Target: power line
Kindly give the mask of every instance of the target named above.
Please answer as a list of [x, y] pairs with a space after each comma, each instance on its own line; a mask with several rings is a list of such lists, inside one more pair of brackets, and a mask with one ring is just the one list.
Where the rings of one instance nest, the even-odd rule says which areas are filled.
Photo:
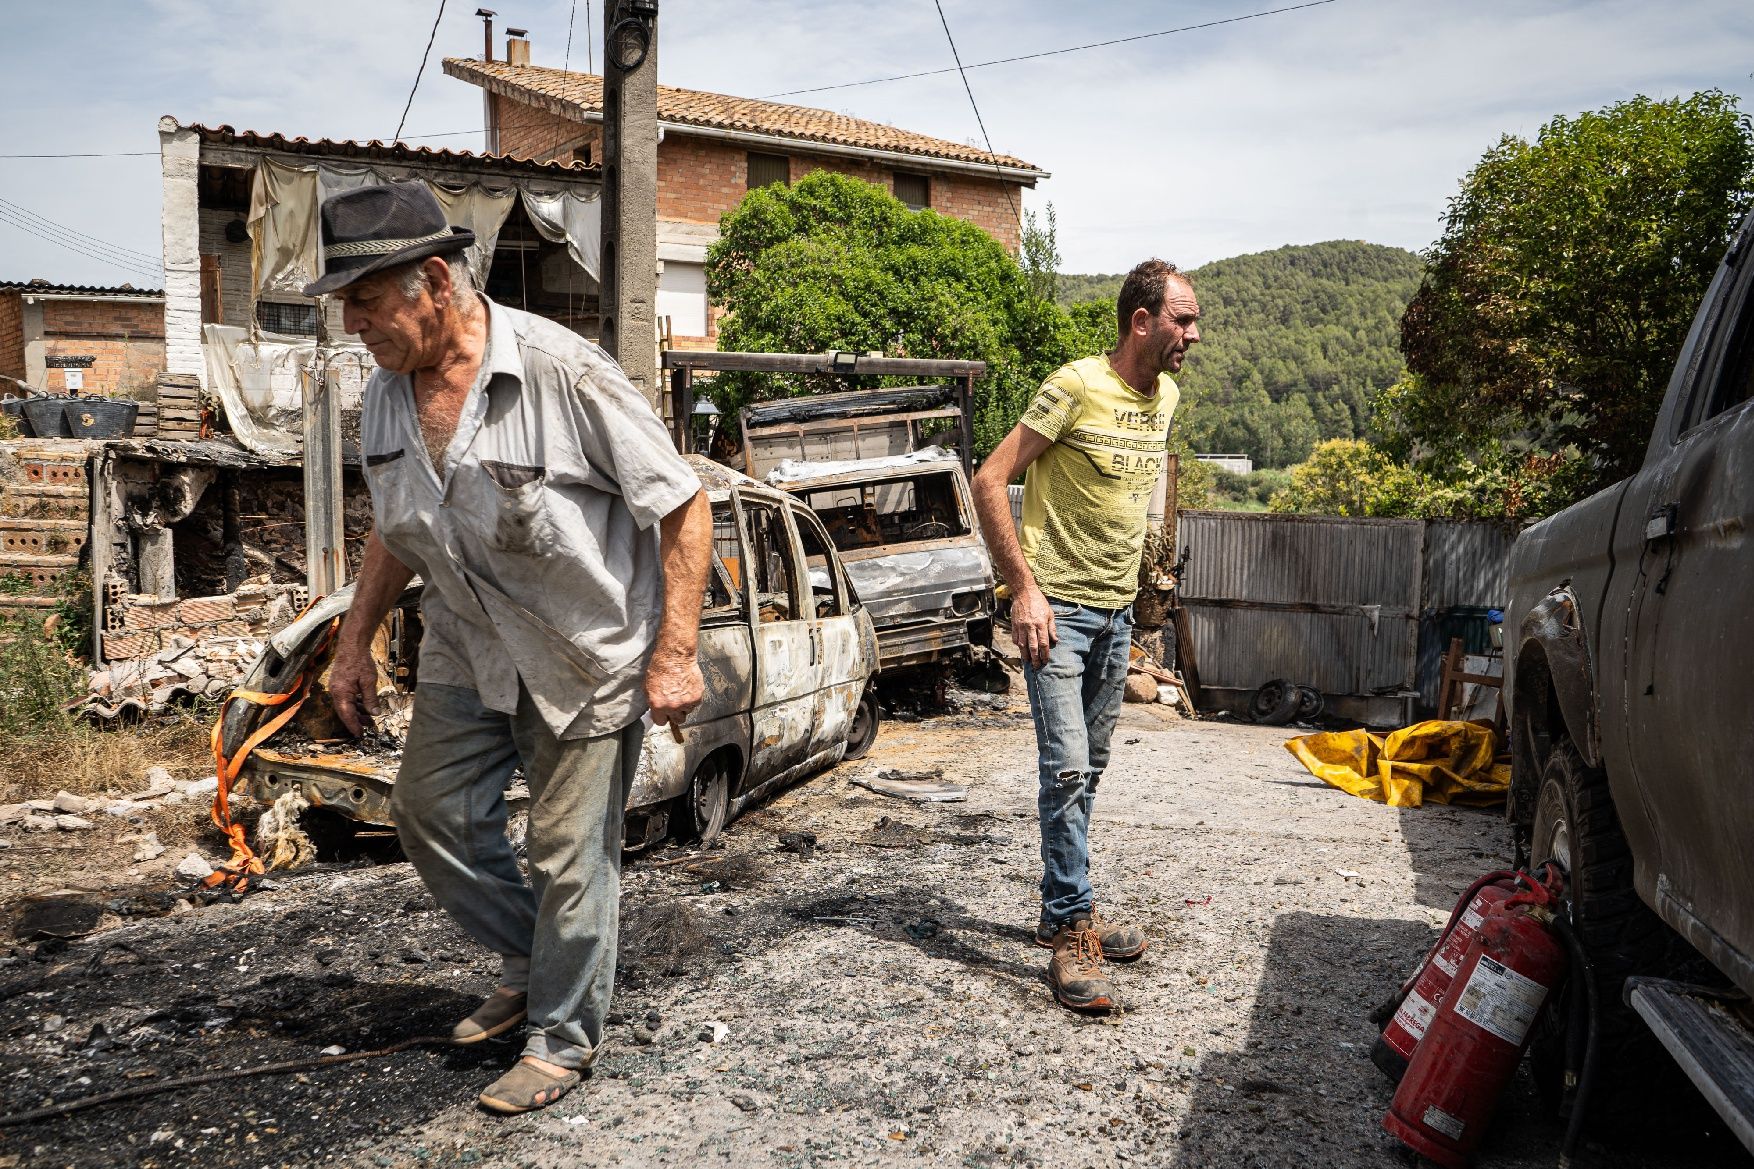
[[988, 132], [962, 65], [959, 54], [942, 8], [941, 0], [933, 0], [952, 52], [957, 71], [960, 75], [980, 129], [989, 157], [993, 164], [1014, 219], [1018, 220], [1021, 226], [1021, 216], [1010, 191], [1010, 184], [1004, 181], [1003, 173], [997, 162]]
[[573, 0], [572, 4], [569, 10], [569, 20], [565, 52], [563, 59], [563, 72], [567, 69], [570, 62], [570, 52], [573, 34], [574, 20], [576, 14], [577, 0]]
[[117, 254], [124, 258], [133, 258], [156, 266], [159, 261], [156, 256], [109, 242], [47, 218], [9, 200], [0, 197], [0, 205], [49, 230], [75, 237], [80, 241]]
[[136, 152], [89, 152], [67, 153], [18, 153], [0, 154], [0, 159], [53, 159], [86, 158], [141, 157], [157, 156], [160, 151], [138, 151]]
[[402, 130], [425, 69], [439, 24], [442, 18], [447, 0], [440, 0], [439, 9], [431, 30], [421, 63], [397, 127], [393, 141], [400, 139]]
[[[1311, 0], [1305, 3], [1159, 31], [1035, 53], [968, 64], [967, 70], [1032, 60], [1199, 30], [1331, 4], [1338, 0]], [[944, 68], [838, 84], [800, 89], [767, 95], [771, 98], [800, 95], [945, 74], [960, 70]]]
[[155, 280], [162, 280], [162, 272], [119, 260], [81, 247], [38, 230], [22, 221], [11, 218], [11, 213], [0, 208], [0, 222], [18, 229], [49, 243], [118, 269]]
[[45, 232], [69, 243], [101, 254], [105, 257], [134, 266], [146, 266], [156, 270], [160, 261], [157, 257], [105, 241], [49, 219], [0, 197], [0, 213], [37, 232]]

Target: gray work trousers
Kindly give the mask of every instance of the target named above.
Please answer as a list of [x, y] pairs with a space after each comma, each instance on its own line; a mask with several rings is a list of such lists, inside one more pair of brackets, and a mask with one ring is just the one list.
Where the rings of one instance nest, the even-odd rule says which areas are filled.
[[[641, 723], [597, 738], [561, 741], [548, 728], [524, 691], [515, 716], [488, 710], [469, 688], [423, 683], [417, 686], [415, 706], [391, 803], [403, 849], [435, 899], [469, 935], [502, 957], [501, 984], [529, 991], [525, 1054], [576, 1070], [589, 1066], [602, 1042], [616, 968], [623, 814], [639, 757]], [[506, 833], [505, 786], [521, 761], [530, 792], [528, 839], [529, 884], [522, 877]]]

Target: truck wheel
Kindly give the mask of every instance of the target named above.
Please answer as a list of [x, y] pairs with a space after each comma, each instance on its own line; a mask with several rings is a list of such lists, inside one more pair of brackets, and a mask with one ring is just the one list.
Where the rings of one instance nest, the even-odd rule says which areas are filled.
[[879, 713], [877, 700], [873, 688], [867, 687], [858, 704], [853, 715], [846, 749], [843, 758], [848, 761], [861, 759], [867, 754], [874, 743], [878, 733]]
[[[1652, 1032], [1622, 1000], [1623, 983], [1632, 974], [1672, 974], [1702, 959], [1641, 900], [1634, 888], [1632, 855], [1619, 823], [1604, 770], [1587, 766], [1569, 738], [1557, 739], [1541, 775], [1530, 839], [1530, 859], [1536, 864], [1551, 859], [1561, 864], [1568, 874], [1566, 896], [1578, 938], [1594, 967], [1599, 1013], [1596, 1082], [1589, 1105], [1591, 1131], [1647, 1128], [1653, 1098], [1681, 1100], [1687, 1083]], [[1556, 1110], [1566, 1104], [1564, 1083], [1572, 995], [1583, 993], [1574, 970], [1553, 996], [1538, 1022], [1530, 1051], [1531, 1069], [1542, 1096]], [[1575, 1036], [1580, 1053], [1584, 1036]]]

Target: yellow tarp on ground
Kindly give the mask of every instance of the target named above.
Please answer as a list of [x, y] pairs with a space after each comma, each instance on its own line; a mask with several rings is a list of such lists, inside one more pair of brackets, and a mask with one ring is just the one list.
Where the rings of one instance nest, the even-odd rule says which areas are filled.
[[1500, 745], [1495, 731], [1485, 723], [1430, 720], [1381, 736], [1362, 730], [1321, 733], [1288, 740], [1285, 747], [1315, 776], [1353, 795], [1396, 807], [1419, 807], [1424, 801], [1486, 807], [1503, 802], [1510, 783], [1510, 762], [1499, 759]]

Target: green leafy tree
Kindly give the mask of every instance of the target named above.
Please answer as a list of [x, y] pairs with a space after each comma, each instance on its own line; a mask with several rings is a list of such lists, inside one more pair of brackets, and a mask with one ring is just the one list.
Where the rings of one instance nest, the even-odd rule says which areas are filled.
[[1518, 479], [1559, 505], [1632, 472], [1641, 458], [1674, 361], [1732, 231], [1754, 202], [1754, 133], [1733, 96], [1709, 91], [1663, 102], [1640, 97], [1546, 124], [1533, 142], [1507, 135], [1468, 173], [1449, 208], [1443, 235], [1426, 256], [1424, 281], [1401, 321], [1402, 347], [1412, 377], [1396, 384], [1377, 404], [1376, 426], [1390, 451], [1432, 469], [1468, 460], [1490, 480]]
[[[1032, 287], [1031, 277], [1001, 245], [978, 227], [930, 210], [912, 211], [883, 189], [847, 176], [819, 170], [788, 187], [777, 185], [754, 190], [721, 221], [721, 237], [708, 252], [708, 293], [729, 312], [719, 335], [722, 349], [770, 352], [879, 351], [890, 355], [984, 360], [990, 369], [979, 385], [974, 419], [978, 450], [990, 450], [1011, 426], [1042, 379], [1070, 357], [1074, 335], [1066, 313]], [[748, 401], [844, 388], [828, 376], [792, 376], [737, 373], [719, 377], [712, 393], [721, 409], [734, 409]], [[1032, 244], [1034, 261], [1044, 262], [1055, 254], [1052, 238]]]

